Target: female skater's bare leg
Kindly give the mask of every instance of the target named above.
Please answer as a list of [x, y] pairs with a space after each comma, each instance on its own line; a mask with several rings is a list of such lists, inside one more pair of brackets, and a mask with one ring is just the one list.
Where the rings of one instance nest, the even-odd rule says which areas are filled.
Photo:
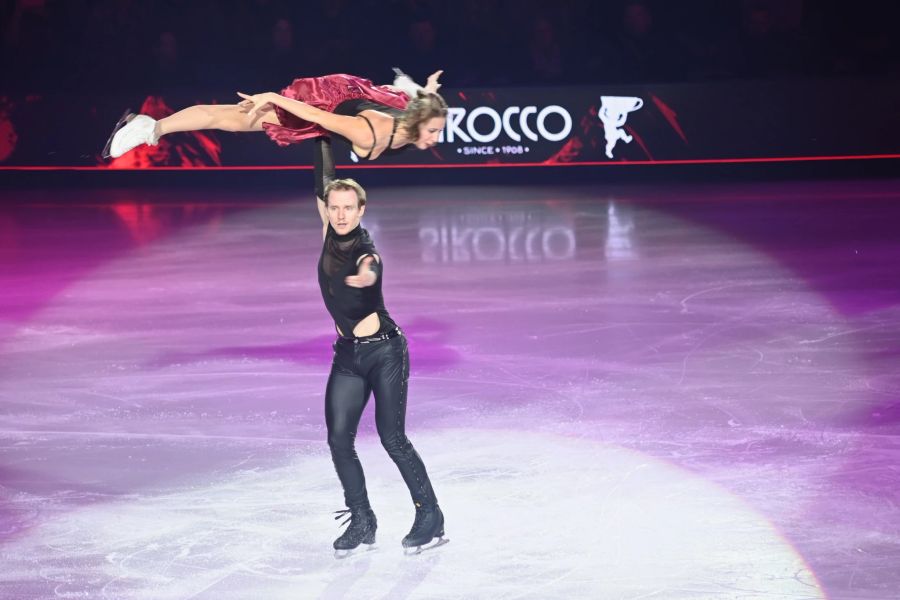
[[251, 132], [263, 130], [263, 123], [279, 124], [276, 113], [272, 110], [257, 114], [251, 118], [244, 106], [237, 105], [197, 105], [186, 108], [158, 121], [146, 115], [134, 116], [125, 124], [116, 130], [110, 140], [106, 154], [113, 157], [118, 157], [136, 147], [145, 144], [156, 145], [160, 137], [169, 133], [213, 129], [232, 132]]
[[279, 124], [273, 110], [250, 119], [245, 109], [239, 105], [196, 105], [184, 109], [157, 121], [155, 131], [157, 138], [170, 133], [210, 129], [215, 129], [233, 132], [243, 132], [262, 131], [262, 122]]

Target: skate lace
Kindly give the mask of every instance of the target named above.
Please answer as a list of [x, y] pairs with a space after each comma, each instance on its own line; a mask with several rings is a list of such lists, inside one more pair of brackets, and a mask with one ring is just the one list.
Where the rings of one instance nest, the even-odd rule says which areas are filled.
[[344, 510], [335, 511], [335, 515], [334, 520], [339, 520], [345, 517], [347, 518], [338, 526], [344, 526], [352, 520], [353, 516], [351, 509], [342, 509]]

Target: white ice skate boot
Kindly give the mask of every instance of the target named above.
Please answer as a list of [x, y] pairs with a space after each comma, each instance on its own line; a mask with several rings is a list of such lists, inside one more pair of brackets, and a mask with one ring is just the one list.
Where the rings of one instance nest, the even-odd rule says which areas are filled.
[[398, 68], [394, 67], [395, 77], [393, 82], [393, 86], [400, 90], [411, 99], [416, 98], [419, 91], [424, 91], [424, 89], [420, 86], [410, 77]]
[[155, 133], [156, 120], [148, 116], [130, 114], [120, 121], [110, 140], [104, 155], [114, 158], [121, 156], [134, 148], [143, 144], [158, 145], [158, 138]]

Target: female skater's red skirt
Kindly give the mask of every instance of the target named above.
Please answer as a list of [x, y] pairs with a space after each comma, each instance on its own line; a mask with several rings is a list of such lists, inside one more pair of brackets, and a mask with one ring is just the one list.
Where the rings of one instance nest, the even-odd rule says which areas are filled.
[[[302, 101], [320, 109], [331, 112], [343, 101], [357, 99], [365, 99], [401, 110], [406, 108], [409, 99], [404, 93], [392, 91], [385, 86], [376, 86], [369, 80], [346, 74], [336, 74], [318, 77], [295, 79], [290, 86], [279, 92], [285, 97]], [[306, 139], [330, 135], [328, 131], [318, 125], [302, 119], [278, 107], [274, 107], [281, 125], [263, 123], [264, 132], [280, 146], [286, 146]]]

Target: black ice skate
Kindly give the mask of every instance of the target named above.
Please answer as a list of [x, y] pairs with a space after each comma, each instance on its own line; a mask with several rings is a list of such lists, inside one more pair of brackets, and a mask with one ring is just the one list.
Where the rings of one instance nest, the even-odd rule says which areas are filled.
[[408, 555], [418, 554], [425, 550], [435, 548], [449, 542], [449, 539], [444, 539], [444, 517], [438, 505], [424, 506], [417, 503], [414, 523], [409, 533], [403, 540], [404, 553]]
[[349, 515], [342, 525], [349, 523], [349, 525], [342, 535], [334, 541], [335, 558], [341, 559], [351, 555], [361, 544], [367, 546], [366, 550], [371, 550], [375, 543], [375, 536], [377, 528], [377, 520], [374, 513], [370, 507], [354, 507], [336, 512], [335, 521]]

